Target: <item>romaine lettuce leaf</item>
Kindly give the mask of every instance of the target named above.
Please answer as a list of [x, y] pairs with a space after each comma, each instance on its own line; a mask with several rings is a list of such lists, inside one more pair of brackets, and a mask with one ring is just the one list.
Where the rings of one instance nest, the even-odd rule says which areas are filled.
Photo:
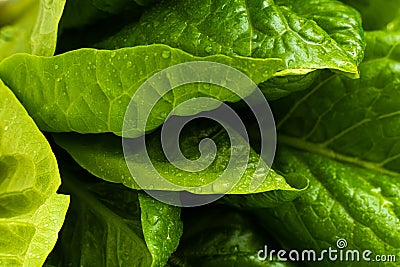
[[142, 192], [137, 192], [140, 205], [142, 230], [144, 234], [144, 238], [148, 248], [152, 256], [152, 262], [151, 267], [164, 266], [173, 252], [177, 249], [183, 229], [183, 224], [180, 219], [181, 209], [178, 207], [171, 206], [160, 202]]
[[[226, 64], [241, 71], [257, 84], [266, 80], [275, 74], [280, 65], [280, 59], [259, 59], [247, 57], [218, 55], [203, 57], [196, 57], [180, 50], [164, 45], [152, 45], [121, 49], [113, 51], [90, 49], [81, 49], [53, 57], [41, 57], [25, 54], [12, 55], [0, 64], [0, 76], [22, 102], [41, 130], [55, 132], [103, 133], [109, 131], [121, 136], [124, 116], [129, 103], [132, 97], [142, 83], [154, 74], [170, 66], [185, 62], [196, 61], [211, 61]], [[147, 130], [151, 131], [163, 123], [170, 111], [181, 103], [188, 99], [202, 96], [215, 98], [222, 101], [238, 102], [240, 98], [233, 92], [227, 89], [212, 85], [202, 87], [194, 83], [176, 88], [165, 96], [161, 97], [156, 89], [150, 91], [146, 97], [157, 96], [161, 98], [155, 107], [147, 122]], [[238, 87], [242, 96], [248, 96], [253, 92], [253, 88], [243, 87]], [[143, 129], [138, 129], [131, 137], [137, 137], [144, 134]], [[138, 109], [143, 108], [144, 99], [136, 102]], [[205, 110], [217, 108], [205, 106]]]
[[57, 239], [57, 235], [62, 225], [69, 202], [69, 196], [55, 194], [60, 184], [60, 179], [56, 160], [47, 141], [14, 95], [0, 80], [0, 219], [0, 266], [23, 266], [30, 267], [41, 266], [52, 249]]
[[[165, 179], [185, 187], [194, 187], [193, 189], [187, 188], [189, 192], [200, 194], [212, 194], [225, 193], [225, 188], [231, 188], [231, 181], [220, 181], [210, 189], [205, 188], [201, 191], [197, 191], [198, 187], [210, 183], [222, 175], [226, 168], [230, 157], [232, 148], [227, 133], [218, 125], [207, 123], [188, 126], [180, 135], [180, 148], [188, 159], [195, 159], [200, 155], [197, 145], [203, 138], [210, 138], [215, 142], [217, 149], [217, 154], [213, 163], [201, 172], [187, 172], [179, 169], [172, 165], [165, 156], [160, 141], [160, 130], [146, 137], [147, 150], [155, 168]], [[81, 135], [69, 134], [54, 134], [55, 141], [63, 148], [84, 168], [96, 176], [110, 182], [121, 183], [128, 187], [135, 189], [160, 190], [176, 190], [176, 187], [168, 188], [159, 187], [161, 183], [150, 183], [147, 188], [139, 188], [126, 164], [131, 164], [137, 171], [142, 170], [146, 178], [151, 176], [152, 170], [148, 168], [146, 163], [142, 163], [139, 158], [130, 157], [126, 160], [123, 153], [121, 138], [111, 135]], [[244, 206], [276, 205], [284, 201], [288, 201], [298, 196], [307, 186], [306, 178], [297, 177], [298, 181], [290, 185], [283, 177], [270, 168], [262, 161], [257, 153], [251, 150], [244, 174], [237, 184], [227, 194], [240, 194], [240, 197], [229, 200], [230, 204], [240, 203]], [[256, 194], [248, 198], [243, 194], [268, 192], [274, 190], [281, 190], [285, 193], [279, 198], [279, 193], [270, 198], [261, 194]], [[255, 190], [251, 188], [251, 180], [265, 178], [264, 182]], [[244, 140], [243, 146], [250, 146]], [[142, 154], [136, 152], [133, 156]]]
[[59, 240], [55, 249], [50, 256], [47, 263], [56, 266], [139, 266], [147, 267], [151, 266], [160, 267], [165, 265], [171, 253], [175, 251], [182, 233], [182, 223], [180, 219], [180, 208], [170, 206], [152, 199], [144, 193], [132, 190], [122, 186], [94, 180], [91, 176], [79, 169], [73, 169], [69, 167], [63, 167], [61, 172], [63, 180], [62, 191], [71, 195], [71, 206]]
[[[291, 203], [282, 205], [278, 208], [259, 212], [272, 232], [286, 248], [317, 249], [325, 249], [329, 246], [336, 248], [336, 239], [343, 238], [349, 243], [348, 249], [371, 250], [375, 254], [395, 255], [400, 258], [400, 193], [400, 102], [400, 56], [399, 35], [394, 33], [373, 32], [367, 34], [367, 44], [366, 59], [360, 66], [360, 80], [352, 80], [339, 75], [330, 74], [322, 76], [309, 91], [289, 97], [275, 103], [274, 108], [278, 118], [279, 142], [280, 146], [278, 156], [275, 161], [275, 168], [285, 173], [300, 173], [310, 179], [310, 186], [303, 195]], [[353, 262], [354, 266], [365, 266], [366, 262]], [[396, 265], [389, 262], [388, 266]]]
[[310, 1], [280, 0], [231, 1], [223, 0], [209, 1], [189, 0], [181, 1], [165, 1], [145, 11], [139, 22], [129, 25], [113, 36], [98, 44], [99, 48], [113, 49], [125, 47], [149, 44], [165, 44], [185, 51], [197, 56], [206, 56], [216, 54], [237, 55], [256, 58], [282, 58], [282, 63], [280, 76], [304, 74], [317, 69], [334, 69], [357, 76], [357, 65], [361, 62], [365, 45], [361, 23], [361, 17], [354, 9], [335, 0], [316, 0]]
[[[300, 151], [287, 147], [282, 147], [276, 159], [275, 167], [286, 173], [301, 173], [310, 179], [310, 186], [301, 196], [292, 202], [284, 204], [274, 209], [262, 209], [255, 212], [270, 232], [287, 250], [294, 249], [314, 249], [319, 257], [321, 250], [330, 248], [337, 249], [337, 241], [341, 238], [347, 240], [347, 245], [344, 251], [358, 249], [361, 261], [347, 262], [355, 266], [377, 266], [375, 262], [366, 262], [361, 259], [363, 250], [371, 250], [370, 260], [374, 260], [376, 255], [393, 255], [398, 259], [400, 255], [400, 239], [398, 233], [400, 229], [400, 215], [399, 196], [400, 189], [399, 176], [386, 175], [379, 172], [356, 166], [313, 153]], [[343, 266], [344, 261], [329, 262], [334, 266]], [[398, 266], [393, 262], [388, 262], [378, 266]], [[325, 263], [329, 261], [326, 253]]]
[[[56, 46], [58, 28], [58, 24], [64, 8], [65, 0], [27, 0], [25, 1], [17, 1], [17, 3], [13, 3], [14, 1], [0, 5], [0, 61], [12, 54], [23, 52], [45, 56], [50, 56], [54, 54]], [[6, 19], [14, 10], [18, 10], [19, 15], [14, 18]], [[5, 20], [2, 25], [2, 17]], [[22, 4], [21, 11], [19, 9]]]

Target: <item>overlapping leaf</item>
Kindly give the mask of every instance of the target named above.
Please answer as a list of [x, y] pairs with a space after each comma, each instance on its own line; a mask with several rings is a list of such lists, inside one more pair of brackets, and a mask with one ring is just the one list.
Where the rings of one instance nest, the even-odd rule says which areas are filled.
[[81, 171], [73, 170], [64, 166], [62, 170], [63, 182], [63, 191], [71, 195], [71, 207], [57, 247], [48, 259], [47, 264], [59, 266], [151, 266], [160, 267], [165, 265], [171, 253], [175, 251], [182, 233], [182, 223], [180, 219], [180, 208], [169, 206], [153, 199], [141, 192], [130, 190], [123, 186], [97, 181], [90, 181], [90, 175]]
[[142, 16], [139, 22], [125, 27], [122, 31], [100, 43], [98, 47], [112, 49], [124, 47], [148, 44], [166, 44], [183, 50], [198, 56], [204, 56], [216, 54], [237, 55], [258, 58], [282, 58], [282, 63], [280, 75], [304, 74], [314, 70], [327, 68], [337, 70], [357, 76], [357, 65], [361, 62], [365, 45], [361, 23], [361, 19], [357, 11], [338, 1], [332, 0], [297, 1], [285, 0], [228, 1], [224, 0], [208, 1], [192, 0], [188, 1], [165, 1], [146, 11]]
[[[10, 55], [22, 52], [31, 53], [37, 55], [50, 56], [54, 54], [56, 46], [58, 27], [58, 23], [61, 17], [64, 8], [65, 0], [44, 0], [36, 1], [30, 0], [28, 1], [9, 1], [3, 5], [0, 5], [0, 61]], [[11, 17], [15, 11], [15, 17]]]
[[[308, 92], [291, 97], [276, 103], [275, 110], [279, 116], [280, 150], [275, 167], [285, 173], [300, 173], [310, 178], [310, 186], [306, 193], [292, 203], [284, 205], [277, 209], [260, 212], [265, 219], [271, 222], [271, 226], [276, 235], [286, 247], [308, 249], [313, 248], [319, 250], [325, 249], [329, 246], [336, 247], [336, 239], [345, 238], [349, 245], [348, 249], [373, 250], [372, 260], [378, 254], [394, 255], [400, 257], [400, 241], [398, 233], [400, 229], [399, 211], [400, 189], [400, 109], [399, 96], [400, 81], [399, 62], [400, 48], [398, 35], [379, 32], [367, 34], [368, 43], [365, 62], [360, 65], [361, 80], [352, 80], [336, 75], [323, 76]], [[361, 262], [358, 266], [365, 266], [366, 262]], [[388, 267], [396, 264], [388, 261]]]
[[[151, 177], [153, 172], [157, 170], [163, 178], [181, 186], [192, 188], [190, 192], [201, 194], [216, 194], [225, 192], [226, 188], [234, 187], [227, 193], [232, 194], [241, 194], [258, 193], [275, 190], [281, 190], [287, 193], [288, 201], [298, 196], [307, 185], [305, 177], [294, 185], [288, 183], [285, 178], [270, 169], [260, 158], [258, 154], [251, 150], [244, 174], [236, 184], [231, 185], [235, 180], [220, 180], [210, 188], [206, 188], [202, 191], [198, 191], [198, 187], [208, 184], [221, 176], [228, 166], [232, 148], [227, 134], [220, 126], [207, 123], [193, 125], [180, 134], [180, 148], [188, 159], [196, 159], [199, 155], [199, 151], [196, 145], [204, 138], [211, 138], [217, 146], [217, 156], [210, 166], [199, 172], [188, 172], [177, 168], [171, 164], [165, 156], [160, 141], [160, 133], [156, 132], [146, 138], [147, 151], [155, 169], [149, 168], [148, 163], [140, 161], [140, 153], [136, 152], [126, 159], [123, 153], [121, 139], [112, 135], [84, 135], [60, 134], [54, 135], [55, 141], [69, 153], [83, 167], [96, 176], [108, 181], [120, 183], [134, 189], [163, 190], [178, 190], [174, 187], [170, 188], [159, 187], [162, 183], [151, 182], [146, 188], [140, 188], [132, 175], [126, 164], [131, 164], [139, 174], [141, 170], [146, 177]], [[248, 198], [244, 195], [242, 201], [232, 199], [230, 202], [251, 206], [268, 205], [277, 205], [280, 201], [284, 201], [284, 197], [279, 198], [278, 203], [274, 203], [275, 198], [269, 199], [267, 195], [263, 198], [260, 193]], [[264, 179], [263, 183], [255, 190], [251, 188], [252, 179]], [[243, 146], [250, 146], [243, 139]]]
[[[266, 80], [275, 74], [280, 64], [280, 59], [260, 59], [235, 56], [216, 55], [205, 57], [195, 57], [181, 50], [162, 45], [149, 45], [110, 51], [87, 49], [77, 50], [53, 57], [40, 57], [24, 54], [15, 55], [4, 60], [0, 65], [0, 76], [22, 102], [41, 130], [56, 132], [65, 132], [74, 131], [82, 133], [95, 133], [112, 132], [121, 136], [124, 115], [132, 97], [142, 83], [154, 74], [170, 66], [185, 62], [196, 61], [211, 61], [225, 64], [237, 69], [248, 75], [256, 84]], [[147, 123], [147, 130], [152, 130], [162, 124], [171, 110], [182, 102], [188, 99], [202, 96], [215, 98], [219, 100], [235, 102], [241, 100], [236, 94], [228, 89], [213, 85], [199, 86], [199, 84], [189, 84], [175, 89], [162, 98], [156, 89], [146, 94], [147, 99], [156, 95], [160, 98]], [[254, 88], [242, 87], [238, 85], [238, 89], [244, 97], [251, 94]], [[138, 129], [131, 137], [136, 137], [144, 134], [143, 129]], [[140, 99], [136, 105], [139, 110], [146, 99]], [[196, 110], [193, 114], [200, 111]]]
[[68, 196], [58, 195], [56, 191], [60, 184], [60, 179], [56, 160], [48, 143], [11, 91], [0, 81], [0, 208], [0, 261], [2, 266], [25, 266], [30, 267], [41, 266], [52, 249], [57, 239], [57, 235], [62, 225], [69, 201]]

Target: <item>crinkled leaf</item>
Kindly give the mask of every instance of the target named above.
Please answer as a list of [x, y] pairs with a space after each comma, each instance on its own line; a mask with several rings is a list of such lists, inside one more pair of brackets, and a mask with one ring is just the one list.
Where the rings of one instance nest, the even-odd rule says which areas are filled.
[[113, 49], [124, 47], [156, 43], [166, 44], [183, 50], [198, 56], [205, 56], [215, 54], [237, 55], [258, 58], [283, 58], [280, 75], [304, 74], [317, 69], [329, 68], [352, 74], [357, 76], [357, 65], [361, 62], [365, 45], [361, 23], [361, 19], [357, 11], [335, 0], [318, 0], [310, 1], [280, 0], [233, 1], [219, 0], [215, 1], [183, 0], [181, 1], [164, 1], [144, 13], [139, 22], [127, 26], [117, 34], [100, 43], [98, 47]]
[[[301, 152], [292, 148], [282, 147], [276, 159], [276, 168], [285, 173], [301, 173], [310, 179], [310, 185], [306, 192], [292, 202], [284, 204], [274, 209], [264, 209], [257, 211], [260, 219], [274, 236], [286, 249], [314, 249], [318, 258], [321, 251], [330, 247], [337, 250], [337, 241], [341, 238], [346, 239], [348, 246], [342, 251], [358, 250], [360, 261], [347, 262], [353, 266], [377, 266], [375, 262], [367, 262], [362, 259], [363, 250], [371, 250], [370, 260], [375, 260], [375, 255], [393, 255], [398, 259], [400, 255], [400, 239], [398, 234], [400, 230], [400, 208], [399, 204], [400, 194], [399, 176], [391, 176], [331, 159], [325, 156], [307, 152]], [[329, 262], [333, 266], [343, 266], [343, 261]], [[378, 266], [398, 266], [393, 262], [386, 262]], [[325, 261], [328, 262], [328, 257], [325, 253]]]
[[2, 21], [0, 20], [0, 61], [10, 55], [21, 52], [25, 52], [37, 55], [50, 56], [54, 54], [56, 44], [58, 25], [60, 19], [64, 8], [65, 0], [41, 0], [39, 1], [30, 0], [26, 1], [7, 1], [10, 2], [0, 6], [0, 17], [5, 18], [14, 12], [18, 12], [14, 18], [10, 18], [10, 21], [4, 21], [5, 25], [1, 27]]
[[[62, 190], [71, 194], [71, 207], [55, 251], [52, 254], [47, 263], [58, 266], [141, 266], [145, 267], [152, 266], [161, 267], [165, 265], [168, 258], [175, 251], [182, 233], [182, 223], [180, 219], [180, 209], [162, 203], [140, 194], [144, 194], [119, 185], [95, 181], [88, 181], [88, 174], [78, 171], [73, 171], [67, 167], [62, 169], [63, 185]], [[74, 178], [78, 176], [79, 180]]]
[[56, 160], [48, 143], [11, 91], [0, 81], [0, 208], [0, 266], [25, 266], [30, 267], [41, 266], [54, 245], [68, 207], [69, 200], [68, 196], [57, 195], [56, 191], [60, 184], [60, 179]]
[[304, 148], [308, 146], [308, 150], [349, 162], [380, 172], [396, 175], [400, 170], [400, 157], [399, 120], [400, 78], [399, 65], [400, 46], [399, 42], [400, 38], [399, 34], [387, 34], [383, 36], [380, 32], [367, 34], [369, 47], [366, 51], [366, 60], [359, 66], [363, 76], [358, 80], [353, 80], [337, 75], [325, 75], [306, 93], [284, 99], [275, 105], [279, 130], [281, 136], [280, 140], [286, 143], [291, 143]]
[[[226, 64], [239, 70], [246, 74], [257, 84], [271, 77], [279, 67], [279, 59], [257, 59], [234, 56], [217, 55], [205, 57], [196, 57], [180, 50], [163, 45], [150, 45], [111, 51], [88, 49], [77, 50], [53, 57], [40, 57], [24, 54], [15, 55], [4, 60], [0, 65], [0, 76], [19, 98], [41, 129], [46, 131], [61, 132], [75, 131], [82, 133], [91, 133], [112, 132], [119, 135], [121, 134], [124, 115], [131, 98], [141, 84], [148, 78], [157, 72], [175, 64], [197, 60], [210, 61]], [[147, 123], [147, 130], [152, 130], [163, 123], [170, 111], [182, 102], [188, 99], [203, 96], [213, 97], [222, 101], [228, 101], [235, 102], [241, 100], [236, 94], [227, 89], [212, 85], [203, 87], [196, 84], [189, 84], [177, 88], [167, 94], [156, 106]], [[244, 96], [252, 94], [252, 89], [237, 86]], [[145, 97], [160, 96], [155, 89]], [[136, 137], [143, 134], [143, 130], [139, 130], [129, 137]], [[136, 103], [139, 109], [144, 100]]]
[[[372, 250], [374, 254], [392, 254], [400, 257], [400, 206], [400, 179], [400, 89], [399, 35], [393, 34], [372, 33], [367, 35], [367, 44], [366, 61], [360, 65], [361, 79], [353, 80], [337, 75], [326, 75], [307, 92], [276, 102], [275, 110], [278, 115], [279, 141], [281, 148], [275, 167], [284, 173], [300, 173], [310, 179], [310, 186], [306, 193], [293, 202], [272, 210], [260, 212], [270, 224], [271, 229], [286, 247], [325, 249], [329, 246], [336, 247], [337, 238], [345, 238], [349, 245], [348, 249]], [[359, 266], [366, 266], [363, 261]]]
[[[183, 131], [180, 136], [180, 147], [184, 155], [189, 159], [196, 159], [199, 155], [197, 144], [204, 138], [211, 138], [217, 146], [217, 155], [211, 165], [199, 172], [188, 172], [177, 168], [170, 163], [163, 153], [160, 141], [160, 131], [156, 132], [146, 137], [147, 151], [155, 168], [163, 178], [182, 186], [195, 188], [187, 188], [190, 192], [202, 194], [214, 194], [222, 192], [231, 186], [231, 181], [219, 181], [210, 188], [206, 187], [200, 192], [197, 187], [205, 185], [220, 177], [226, 168], [231, 154], [231, 147], [228, 134], [217, 125], [196, 123]], [[125, 160], [122, 148], [121, 139], [112, 135], [88, 135], [66, 134], [54, 134], [55, 141], [69, 153], [83, 167], [96, 176], [108, 181], [122, 183], [131, 188], [140, 189], [128, 168], [127, 163], [132, 165], [138, 173], [142, 172], [147, 177], [151, 177], [152, 169], [147, 167], [147, 163], [141, 161], [141, 154], [137, 153], [133, 154]], [[271, 204], [286, 199], [293, 199], [307, 187], [306, 178], [289, 185], [282, 176], [276, 173], [265, 164], [260, 158], [258, 154], [251, 150], [244, 174], [236, 185], [230, 190], [228, 194], [244, 194], [264, 192], [274, 190], [283, 190], [273, 196], [263, 196], [255, 194], [241, 205], [255, 206], [258, 198], [265, 198], [258, 203]], [[161, 183], [150, 183], [145, 189], [154, 190], [177, 190], [173, 188], [160, 188]], [[251, 185], [252, 179], [266, 178], [264, 182], [256, 190], [252, 190]], [[242, 145], [249, 147], [248, 142]]]

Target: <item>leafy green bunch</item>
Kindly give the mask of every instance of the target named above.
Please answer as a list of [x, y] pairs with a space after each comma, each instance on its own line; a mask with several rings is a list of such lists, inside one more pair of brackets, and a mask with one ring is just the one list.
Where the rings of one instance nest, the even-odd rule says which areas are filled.
[[[0, 2], [0, 266], [180, 266], [395, 266], [400, 258], [400, 2], [396, 0], [307, 0], [206, 0], [21, 0]], [[222, 126], [205, 119], [187, 125], [179, 136], [180, 148], [188, 159], [197, 159], [200, 154], [197, 144], [205, 138], [212, 138], [217, 148], [217, 155], [209, 167], [197, 174], [176, 170], [165, 156], [160, 142], [161, 128], [174, 108], [189, 99], [205, 97], [228, 103], [244, 120], [250, 139], [245, 145], [251, 150], [245, 171], [236, 186], [217, 202], [196, 208], [182, 208], [165, 204], [147, 195], [142, 189], [164, 192], [170, 190], [156, 184], [149, 188], [140, 188], [126, 163], [122, 143], [124, 116], [132, 97], [144, 82], [158, 72], [175, 65], [195, 61], [208, 61], [221, 63], [241, 71], [257, 84], [269, 102], [276, 121], [277, 149], [272, 167], [261, 159], [260, 132], [244, 102], [232, 92], [219, 87], [190, 84], [162, 96], [149, 117], [146, 129], [129, 138], [146, 137], [149, 157], [159, 173], [173, 182], [196, 186], [210, 182], [224, 172], [233, 148]], [[356, 251], [371, 251], [369, 259], [349, 260], [327, 258], [285, 261], [281, 253], [259, 258], [266, 246], [270, 251], [312, 250], [318, 253], [329, 248]], [[256, 191], [250, 189], [251, 180], [258, 177], [266, 178]], [[140, 112], [148, 95], [142, 95], [135, 108]], [[145, 172], [147, 167], [137, 163], [134, 167]], [[215, 194], [211, 189], [201, 194]]]

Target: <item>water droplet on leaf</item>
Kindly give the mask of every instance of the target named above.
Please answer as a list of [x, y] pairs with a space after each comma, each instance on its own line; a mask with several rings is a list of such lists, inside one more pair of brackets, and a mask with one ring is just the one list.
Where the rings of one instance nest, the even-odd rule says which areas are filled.
[[163, 51], [162, 56], [164, 59], [168, 59], [170, 57], [171, 53], [170, 51]]

